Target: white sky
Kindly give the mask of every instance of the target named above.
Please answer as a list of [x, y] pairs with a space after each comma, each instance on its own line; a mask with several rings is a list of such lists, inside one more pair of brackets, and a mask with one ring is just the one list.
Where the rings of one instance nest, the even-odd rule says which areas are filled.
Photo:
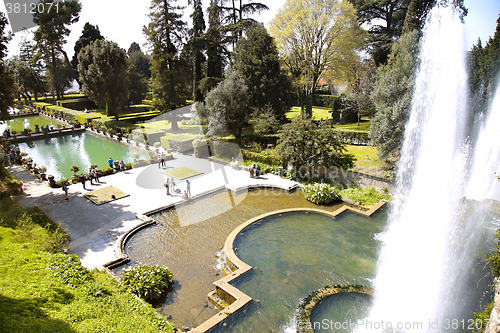
[[[138, 42], [145, 51], [143, 44], [147, 41], [142, 32], [143, 26], [148, 24], [149, 20], [147, 16], [150, 1], [144, 0], [80, 0], [82, 7], [79, 22], [70, 27], [72, 31], [67, 41], [65, 49], [69, 56], [72, 57], [74, 44], [81, 35], [84, 24], [88, 22], [93, 25], [97, 25], [105, 38], [117, 42], [122, 48], [127, 49], [132, 42]], [[465, 20], [467, 35], [467, 44], [471, 46], [476, 43], [478, 36], [482, 40], [483, 46], [490, 36], [494, 35], [497, 19], [500, 13], [500, 0], [464, 0], [465, 6], [469, 9], [469, 13]], [[257, 20], [267, 24], [273, 17], [277, 10], [284, 5], [285, 0], [259, 0], [271, 9], [253, 17]], [[24, 33], [18, 32], [9, 44], [9, 55], [18, 54], [18, 45]], [[189, 15], [192, 11], [192, 6], [185, 7], [185, 20], [190, 21]], [[180, 0], [176, 3], [182, 6], [187, 6], [187, 0]], [[5, 12], [4, 2], [0, 1], [0, 11]], [[203, 0], [205, 6], [209, 5], [209, 0]], [[204, 21], [208, 21], [207, 14]]]

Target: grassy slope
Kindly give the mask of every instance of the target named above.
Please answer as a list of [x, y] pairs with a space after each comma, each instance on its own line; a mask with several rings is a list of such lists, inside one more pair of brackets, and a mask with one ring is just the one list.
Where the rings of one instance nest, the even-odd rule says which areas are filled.
[[7, 332], [144, 332], [171, 332], [171, 326], [164, 320], [158, 318], [151, 307], [138, 300], [130, 294], [118, 291], [116, 281], [104, 272], [92, 272], [95, 284], [108, 291], [107, 295], [95, 296], [89, 287], [72, 288], [64, 284], [48, 269], [52, 254], [44, 248], [47, 241], [53, 241], [53, 232], [49, 232], [49, 227], [40, 227], [49, 221], [38, 215], [35, 219], [38, 223], [33, 223], [28, 215], [24, 215], [14, 223], [12, 219], [21, 216], [23, 211], [8, 198], [2, 200], [0, 236], [0, 314], [1, 330]]

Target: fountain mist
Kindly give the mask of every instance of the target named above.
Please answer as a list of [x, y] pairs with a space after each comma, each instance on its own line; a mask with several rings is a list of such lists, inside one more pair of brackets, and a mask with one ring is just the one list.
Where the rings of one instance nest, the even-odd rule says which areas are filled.
[[[394, 200], [395, 204], [389, 218], [389, 228], [382, 236], [383, 243], [375, 285], [376, 295], [367, 326], [359, 329], [376, 329], [387, 328], [390, 322], [394, 328], [401, 322], [401, 331], [442, 331], [445, 319], [451, 319], [460, 309], [454, 309], [456, 304], [460, 304], [460, 295], [455, 292], [457, 284], [460, 284], [460, 268], [468, 267], [470, 258], [464, 255], [462, 242], [470, 231], [467, 223], [463, 223], [462, 213], [467, 151], [464, 139], [467, 121], [465, 104], [467, 99], [466, 51], [463, 27], [458, 14], [452, 5], [437, 5], [430, 13], [423, 33], [420, 55], [420, 64], [416, 78], [415, 90], [410, 118], [406, 126], [405, 139], [398, 168], [397, 191]], [[436, 321], [439, 326], [437, 330], [435, 326]]]

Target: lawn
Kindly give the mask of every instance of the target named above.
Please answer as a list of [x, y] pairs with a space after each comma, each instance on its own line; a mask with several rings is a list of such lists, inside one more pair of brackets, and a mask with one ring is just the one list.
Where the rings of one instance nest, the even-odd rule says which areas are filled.
[[171, 332], [173, 326], [157, 315], [152, 307], [140, 301], [129, 293], [120, 291], [116, 281], [105, 272], [91, 271], [89, 280], [82, 285], [72, 286], [63, 283], [49, 268], [53, 259], [53, 254], [65, 239], [62, 233], [46, 226], [48, 219], [45, 215], [26, 213], [8, 197], [1, 200], [0, 223], [0, 317], [2, 322], [0, 331], [7, 332]]
[[[313, 106], [312, 111], [313, 111], [312, 115], [312, 119], [315, 120], [319, 120], [323, 118], [325, 120], [331, 118], [331, 114], [327, 111], [329, 111], [332, 109], [325, 107]], [[291, 120], [292, 119], [301, 115], [301, 108], [297, 106], [293, 106], [291, 110], [285, 114], [287, 119]]]
[[100, 205], [116, 200], [129, 196], [129, 195], [119, 190], [112, 186], [107, 186], [107, 187], [100, 189], [85, 193], [84, 196], [90, 200], [97, 205]]
[[183, 179], [189, 178], [203, 173], [190, 169], [186, 167], [180, 167], [170, 170], [164, 172], [165, 174], [182, 180]]
[[383, 161], [380, 161], [377, 155], [377, 148], [372, 146], [364, 146], [346, 145], [346, 148], [349, 153], [355, 156], [356, 160], [354, 170], [357, 171], [374, 175], [382, 177], [386, 170], [384, 170], [385, 164]]
[[335, 125], [335, 129], [339, 130], [348, 131], [353, 131], [364, 132], [368, 133], [369, 131], [371, 122], [368, 120], [362, 119], [358, 127], [357, 123], [342, 125]]

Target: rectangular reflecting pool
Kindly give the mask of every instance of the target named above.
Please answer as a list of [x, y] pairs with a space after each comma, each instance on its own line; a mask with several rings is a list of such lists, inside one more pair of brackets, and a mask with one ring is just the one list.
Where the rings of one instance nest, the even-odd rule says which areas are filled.
[[57, 181], [62, 178], [70, 178], [73, 173], [71, 170], [72, 165], [76, 165], [80, 168], [80, 172], [87, 172], [92, 164], [97, 164], [99, 169], [108, 167], [107, 161], [110, 157], [114, 160], [124, 160], [125, 163], [129, 163], [136, 159], [145, 159], [149, 157], [148, 153], [125, 145], [113, 140], [103, 138], [87, 133], [79, 133], [33, 141], [29, 141], [17, 144], [21, 152], [26, 152], [38, 166], [44, 165], [47, 169], [47, 175], [53, 175]]

